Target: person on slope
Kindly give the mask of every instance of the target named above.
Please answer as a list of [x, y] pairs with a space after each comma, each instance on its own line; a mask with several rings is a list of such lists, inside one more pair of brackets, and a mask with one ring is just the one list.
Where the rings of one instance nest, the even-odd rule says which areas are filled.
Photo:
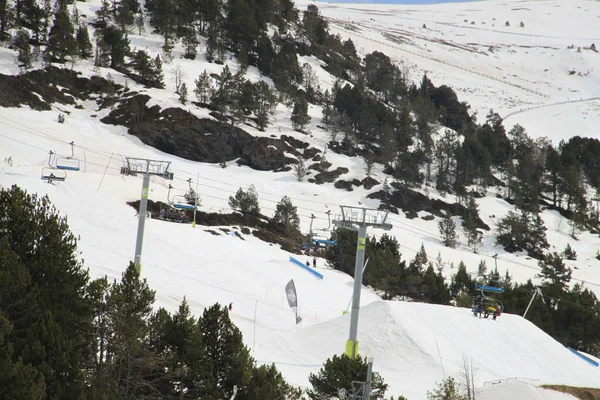
[[493, 316], [493, 320], [496, 320], [497, 317], [501, 315], [502, 310], [500, 305], [499, 305], [497, 306], [496, 307]]
[[483, 310], [483, 306], [481, 302], [479, 301], [478, 301], [475, 306], [473, 310], [473, 312], [476, 317], [481, 317], [482, 312]]

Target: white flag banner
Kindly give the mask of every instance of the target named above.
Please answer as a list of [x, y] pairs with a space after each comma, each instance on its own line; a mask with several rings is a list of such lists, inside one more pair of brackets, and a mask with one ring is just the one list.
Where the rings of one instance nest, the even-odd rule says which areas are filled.
[[301, 323], [302, 319], [298, 314], [298, 307], [297, 294], [295, 286], [293, 279], [287, 283], [285, 289], [286, 295], [289, 305], [294, 312], [296, 317], [296, 324]]

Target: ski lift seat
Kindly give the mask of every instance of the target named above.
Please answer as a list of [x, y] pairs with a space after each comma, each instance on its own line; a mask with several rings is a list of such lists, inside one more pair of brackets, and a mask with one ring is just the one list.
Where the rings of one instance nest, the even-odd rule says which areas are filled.
[[173, 204], [173, 207], [177, 209], [188, 210], [196, 210], [198, 206], [181, 203], [175, 203], [177, 204]]
[[66, 172], [52, 168], [50, 168], [46, 167], [42, 169], [41, 179], [50, 183], [54, 181], [58, 181], [61, 182], [66, 180]]
[[337, 241], [328, 239], [313, 239], [313, 242], [317, 244], [330, 245], [336, 245], [337, 243]]
[[80, 164], [78, 159], [70, 158], [62, 158], [60, 157], [56, 159], [56, 167], [57, 169], [74, 171], [79, 171], [80, 169]]
[[484, 285], [477, 285], [476, 288], [480, 290], [499, 293], [504, 293], [504, 289], [499, 287], [490, 286]]

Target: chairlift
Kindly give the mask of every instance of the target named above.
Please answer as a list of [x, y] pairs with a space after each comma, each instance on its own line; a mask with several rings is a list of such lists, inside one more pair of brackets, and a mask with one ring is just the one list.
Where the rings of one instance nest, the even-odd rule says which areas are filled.
[[56, 158], [56, 168], [62, 170], [80, 171], [80, 160], [74, 157], [74, 141], [70, 142], [71, 150], [71, 156], [61, 156]]
[[[309, 230], [309, 242], [302, 245], [302, 249], [312, 249], [316, 250], [321, 247], [329, 246], [333, 245], [337, 245], [337, 240], [331, 238], [331, 235], [327, 235], [314, 232], [312, 228], [313, 221], [316, 217], [311, 213], [311, 222]], [[315, 231], [319, 232], [329, 232], [331, 225], [331, 220], [330, 216], [331, 210], [328, 210], [326, 214], [327, 214], [328, 218], [328, 227], [317, 230]]]
[[66, 180], [66, 171], [50, 167], [44, 167], [42, 170], [41, 179], [47, 181], [48, 183], [52, 183], [54, 181], [59, 181], [61, 182]]
[[[170, 205], [175, 208], [181, 210], [196, 210], [198, 209], [197, 205], [188, 203], [185, 195], [175, 195], [171, 200], [170, 192], [173, 187], [169, 184], [168, 188], [168, 192], [167, 199]], [[185, 194], [191, 194], [193, 191], [191, 187], [191, 177], [188, 181], [190, 190]]]
[[50, 183], [54, 181], [65, 181], [67, 176], [66, 171], [56, 168], [56, 164], [55, 153], [51, 150], [49, 150], [48, 165], [42, 168], [41, 175], [41, 179]]
[[499, 300], [486, 293], [504, 293], [505, 291], [503, 288], [490, 285], [492, 284], [485, 284], [487, 278], [488, 282], [492, 281], [496, 281], [499, 279], [491, 279], [482, 274], [478, 276], [481, 282], [476, 284], [476, 289], [480, 291], [481, 294], [475, 297], [473, 303], [472, 311], [475, 311], [477, 306], [481, 304], [481, 309], [485, 311], [486, 309], [491, 308], [495, 309], [499, 308], [502, 312], [504, 309], [503, 303]]

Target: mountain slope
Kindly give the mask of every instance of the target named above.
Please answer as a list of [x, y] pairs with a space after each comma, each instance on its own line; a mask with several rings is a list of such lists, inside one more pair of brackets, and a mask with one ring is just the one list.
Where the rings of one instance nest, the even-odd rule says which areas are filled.
[[[133, 255], [137, 225], [134, 210], [125, 203], [140, 197], [141, 179], [118, 174], [125, 155], [172, 161], [174, 193], [184, 194], [190, 177], [201, 193], [203, 211], [230, 212], [227, 200], [239, 187], [256, 186], [263, 212], [271, 216], [279, 199], [287, 194], [299, 208], [303, 233], [307, 233], [311, 214], [316, 214], [315, 227], [327, 228], [326, 210], [337, 215], [340, 205], [379, 206], [379, 201], [365, 198], [369, 191], [361, 187], [351, 192], [335, 189], [333, 184], [316, 185], [297, 181], [292, 171], [277, 173], [252, 170], [230, 162], [225, 170], [217, 165], [192, 162], [160, 152], [143, 144], [123, 127], [105, 125], [98, 121], [110, 111], [98, 109], [93, 101], [81, 101], [83, 109], [55, 104], [52, 111], [39, 112], [28, 109], [0, 109], [0, 159], [12, 156], [13, 166], [3, 163], [0, 169], [0, 185], [18, 184], [29, 191], [46, 194], [67, 217], [74, 232], [81, 236], [80, 249], [92, 275], [118, 278]], [[326, 358], [343, 350], [349, 317], [339, 317], [347, 307], [352, 291], [352, 278], [338, 272], [324, 269], [324, 259], [317, 262], [325, 278], [322, 282], [288, 261], [290, 254], [243, 233], [244, 241], [212, 226], [218, 237], [205, 228], [148, 220], [146, 225], [142, 273], [157, 292], [158, 304], [173, 311], [185, 295], [195, 315], [214, 302], [233, 303], [233, 318], [259, 362], [275, 362], [292, 383], [307, 384], [308, 373], [317, 371]], [[376, 368], [391, 385], [391, 392], [418, 399], [442, 377], [460, 373], [464, 353], [476, 364], [478, 386], [490, 380], [521, 377], [548, 383], [592, 385], [599, 381], [597, 372], [526, 321], [516, 316], [504, 315], [496, 322], [473, 319], [467, 310], [407, 303], [383, 303], [369, 288], [364, 290], [361, 318], [359, 338], [363, 354], [375, 356]], [[450, 84], [483, 115], [489, 106], [510, 113], [522, 107], [562, 101], [574, 78], [584, 96], [597, 96], [594, 72], [584, 77], [560, 78], [560, 65], [553, 66], [550, 88], [539, 89], [535, 69], [511, 83], [511, 74], [520, 74], [543, 50], [538, 49], [527, 59], [523, 50], [512, 56], [510, 48], [501, 56], [506, 75], [481, 76], [484, 61], [490, 57], [478, 53], [471, 58], [464, 58], [465, 51], [437, 43], [432, 56], [409, 58], [418, 65], [412, 76], [417, 81], [423, 68], [437, 81]], [[534, 277], [540, 271], [536, 261], [519, 254], [505, 253], [488, 234], [478, 255], [464, 246], [452, 250], [441, 245], [436, 222], [418, 218], [409, 221], [403, 214], [390, 216], [394, 227], [391, 233], [400, 241], [403, 258], [409, 259], [424, 245], [431, 258], [441, 253], [445, 276], [450, 276], [461, 259], [473, 273], [482, 259], [492, 266], [497, 252], [499, 272], [509, 271], [518, 282]], [[568, 242], [579, 255], [573, 277], [600, 293], [599, 261], [594, 257], [600, 242], [593, 234], [581, 234], [577, 242], [568, 236], [568, 226], [556, 211], [543, 212], [552, 249], [560, 252]], [[367, 52], [383, 43], [391, 50], [399, 47], [392, 39], [374, 36], [376, 29], [390, 31], [398, 14], [415, 14], [396, 6], [386, 6], [374, 14], [354, 5], [320, 5], [325, 15], [345, 15], [370, 29], [359, 42]], [[115, 81], [152, 96], [151, 103], [166, 107], [179, 106], [172, 79], [177, 65], [184, 71], [188, 88], [203, 69], [218, 74], [222, 67], [199, 58], [195, 61], [180, 59], [181, 49], [177, 46], [173, 63], [164, 66], [168, 90], [146, 89], [111, 70], [101, 69], [102, 76], [112, 75]], [[311, 105], [311, 136], [296, 132], [289, 125], [289, 107], [278, 105], [275, 123], [264, 133], [248, 126], [242, 127], [255, 136], [289, 135], [322, 150], [330, 136], [318, 127], [322, 109]], [[424, 23], [448, 34], [451, 21], [485, 13], [487, 21], [502, 10], [500, 2], [450, 7], [442, 21], [439, 13], [425, 9], [427, 17], [410, 17], [412, 31]], [[75, 156], [82, 161], [82, 172], [69, 174], [66, 182], [49, 185], [40, 181], [40, 171], [46, 164], [49, 149], [68, 155], [70, 141], [75, 141]], [[495, 196], [496, 189], [490, 189], [487, 196], [479, 200], [482, 218], [490, 226], [513, 207]], [[330, 163], [350, 169], [343, 179], [364, 178], [364, 159], [329, 153]], [[486, 30], [486, 40], [498, 47], [511, 45], [515, 37], [541, 42], [544, 31], [540, 26], [530, 36]], [[296, 327], [282, 290], [289, 280], [296, 280], [303, 323]], [[131, 35], [132, 44], [158, 55], [162, 39], [159, 35]], [[572, 115], [595, 102], [555, 106], [563, 114], [556, 117], [563, 127], [573, 127]], [[150, 200], [167, 202], [167, 180], [152, 178]], [[550, 125], [538, 123], [554, 106], [513, 116], [510, 122], [539, 115], [537, 129], [552, 133]], [[3, 73], [16, 73], [12, 51], [1, 49]], [[555, 12], [546, 21], [555, 22], [565, 10], [552, 2], [532, 2], [526, 7], [542, 4]], [[94, 75], [91, 64], [83, 61], [74, 67], [86, 76]], [[589, 41], [586, 31], [592, 20], [581, 17], [581, 41]], [[208, 117], [208, 111], [188, 104], [189, 111], [200, 117]], [[97, 3], [78, 3], [83, 13], [92, 14]], [[433, 46], [427, 36], [415, 41], [418, 49]], [[324, 88], [334, 82], [330, 75], [319, 69]], [[252, 80], [265, 79], [252, 67], [246, 76]], [[56, 123], [57, 112], [69, 111], [64, 124]], [[469, 32], [482, 33], [467, 24], [456, 37]], [[598, 61], [591, 53], [583, 53], [591, 67]], [[378, 165], [373, 175], [382, 183], [384, 175]], [[429, 189], [430, 197], [443, 199], [435, 190]], [[573, 38], [544, 38], [565, 43]], [[313, 58], [305, 58], [315, 66], [321, 64]], [[462, 62], [460, 69], [447, 65]], [[234, 71], [236, 60], [227, 61]], [[571, 51], [564, 56], [576, 61]], [[474, 38], [465, 36], [463, 46]], [[240, 233], [240, 227], [225, 227]], [[534, 25], [526, 20], [525, 30]], [[557, 136], [571, 133], [555, 131]], [[342, 32], [354, 38], [352, 31]]]

